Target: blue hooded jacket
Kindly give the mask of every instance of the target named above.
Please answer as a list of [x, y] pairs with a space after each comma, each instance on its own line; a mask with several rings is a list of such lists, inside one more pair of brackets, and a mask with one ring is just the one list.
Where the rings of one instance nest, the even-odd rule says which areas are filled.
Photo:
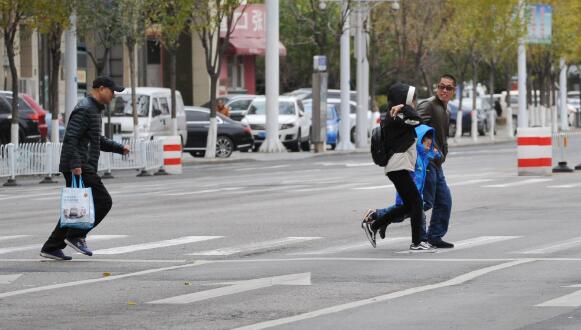
[[[430, 148], [431, 149], [426, 152], [422, 143], [424, 136], [430, 131], [433, 139], [434, 139], [435, 131], [432, 127], [422, 124], [423, 125], [418, 125], [415, 129], [417, 137], [416, 145], [417, 151], [417, 158], [415, 166], [415, 171], [411, 174], [413, 178], [417, 188], [420, 193], [422, 197], [426, 175], [426, 171], [428, 166], [431, 159], [437, 158], [441, 157], [438, 151], [434, 150], [434, 144], [433, 142]], [[396, 192], [396, 205], [403, 205], [403, 202], [398, 194]]]

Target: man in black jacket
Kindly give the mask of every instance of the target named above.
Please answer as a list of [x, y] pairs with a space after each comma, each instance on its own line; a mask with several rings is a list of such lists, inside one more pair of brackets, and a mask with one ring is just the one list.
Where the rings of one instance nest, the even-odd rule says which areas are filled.
[[[79, 102], [71, 113], [65, 133], [61, 154], [59, 170], [64, 175], [67, 187], [71, 185], [73, 175], [82, 176], [85, 187], [92, 189], [95, 215], [95, 227], [100, 223], [112, 207], [112, 200], [109, 194], [97, 173], [100, 151], [113, 152], [126, 155], [130, 150], [128, 146], [124, 146], [101, 135], [102, 117], [102, 112], [106, 105], [112, 101], [115, 92], [122, 92], [125, 88], [117, 85], [108, 77], [98, 77], [93, 82], [92, 89], [89, 96]], [[47, 258], [58, 260], [71, 260], [70, 256], [65, 255], [62, 251], [67, 245], [77, 251], [91, 257], [92, 252], [86, 245], [85, 239], [89, 230], [61, 228], [58, 222], [56, 227], [42, 248], [40, 255]]]
[[449, 226], [452, 204], [452, 197], [444, 175], [442, 165], [448, 152], [447, 135], [449, 127], [449, 112], [447, 108], [448, 102], [453, 98], [456, 86], [456, 80], [451, 74], [446, 74], [441, 77], [437, 87], [436, 96], [428, 100], [421, 103], [418, 107], [418, 112], [422, 119], [423, 123], [435, 129], [435, 144], [442, 154], [441, 158], [432, 160], [428, 166], [426, 173], [426, 178], [423, 195], [425, 208], [433, 207], [430, 223], [427, 234], [429, 243], [438, 248], [453, 248], [454, 244], [444, 241], [442, 238], [447, 232]]

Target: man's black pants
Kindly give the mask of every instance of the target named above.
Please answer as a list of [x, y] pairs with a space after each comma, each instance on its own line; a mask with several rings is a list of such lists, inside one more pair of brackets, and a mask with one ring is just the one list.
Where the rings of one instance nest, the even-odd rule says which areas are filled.
[[[82, 177], [84, 186], [92, 189], [92, 193], [93, 197], [95, 214], [95, 223], [93, 228], [97, 226], [100, 223], [110, 210], [112, 206], [112, 200], [110, 195], [102, 182], [100, 177], [95, 173], [89, 173], [83, 172]], [[42, 247], [42, 251], [53, 251], [58, 249], [62, 249], [66, 247], [65, 238], [85, 238], [87, 234], [91, 229], [87, 230], [68, 228], [60, 228], [60, 223], [57, 222], [56, 226], [49, 238]], [[63, 173], [65, 178], [67, 187], [70, 187], [72, 182], [72, 173], [70, 172]]]

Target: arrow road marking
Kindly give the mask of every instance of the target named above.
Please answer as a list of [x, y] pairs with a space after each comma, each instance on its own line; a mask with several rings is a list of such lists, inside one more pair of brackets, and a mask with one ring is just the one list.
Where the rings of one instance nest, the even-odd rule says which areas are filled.
[[196, 252], [186, 255], [211, 256], [226, 256], [238, 253], [245, 252], [249, 252], [266, 249], [283, 246], [284, 245], [298, 243], [305, 241], [320, 239], [322, 237], [289, 237], [281, 239], [267, 241], [238, 246], [198, 252]]
[[148, 304], [186, 304], [219, 297], [259, 289], [269, 287], [276, 285], [295, 285], [302, 286], [311, 285], [311, 273], [300, 273], [296, 274], [293, 274], [263, 278], [225, 283], [220, 284], [228, 284], [229, 286], [184, 295], [148, 302]]
[[[581, 290], [569, 294], [555, 299], [553, 299], [540, 304], [534, 306], [541, 307], [577, 307], [581, 306]], [[577, 285], [566, 286], [573, 288], [577, 288], [581, 287], [578, 283]]]
[[0, 275], [0, 284], [9, 284], [19, 278], [22, 274], [13, 274], [9, 275]]

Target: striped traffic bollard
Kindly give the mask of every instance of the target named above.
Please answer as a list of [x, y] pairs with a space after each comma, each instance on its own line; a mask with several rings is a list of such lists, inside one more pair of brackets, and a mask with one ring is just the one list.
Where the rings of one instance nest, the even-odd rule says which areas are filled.
[[560, 160], [558, 163], [558, 165], [553, 168], [552, 172], [555, 173], [567, 173], [574, 172], [574, 170], [568, 166], [567, 162], [565, 159], [565, 150], [564, 150], [568, 145], [568, 138], [566, 134], [567, 133], [561, 132], [563, 133], [556, 133], [554, 136], [557, 140], [560, 152]]
[[163, 138], [163, 169], [169, 174], [182, 174], [182, 149], [181, 140], [180, 136], [168, 136]]
[[538, 127], [528, 128], [517, 128], [517, 144], [518, 166], [518, 176], [552, 175], [551, 167], [552, 165], [552, 144], [551, 127]]

